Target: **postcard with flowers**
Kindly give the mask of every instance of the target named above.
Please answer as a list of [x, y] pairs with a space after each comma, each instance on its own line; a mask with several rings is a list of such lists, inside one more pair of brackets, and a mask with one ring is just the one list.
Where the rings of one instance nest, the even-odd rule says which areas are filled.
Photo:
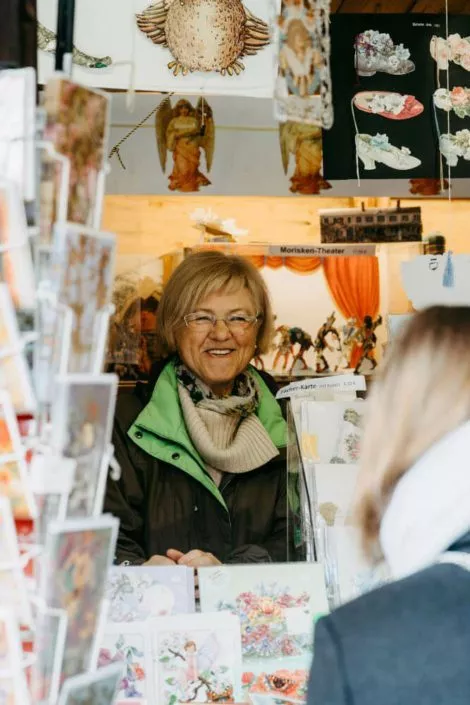
[[[91, 227], [98, 227], [101, 219], [102, 179], [101, 173], [104, 167], [108, 139], [109, 125], [110, 96], [103, 92], [83, 86], [58, 75], [51, 78], [45, 85], [44, 102], [46, 117], [45, 140], [51, 142], [56, 152], [68, 158], [70, 163], [70, 175], [68, 193], [68, 209], [66, 218], [69, 222], [81, 224]], [[60, 181], [60, 166], [56, 180]]]
[[241, 637], [243, 660], [243, 684], [246, 696], [254, 702], [256, 697], [274, 705], [274, 701], [305, 702], [307, 683], [313, 648], [313, 629], [315, 620], [328, 612], [328, 608], [323, 565], [311, 563], [280, 564], [202, 568], [198, 570], [202, 612], [228, 611], [239, 616], [241, 624]]
[[106, 597], [109, 602], [109, 608], [108, 619], [113, 622], [121, 622], [144, 621], [148, 618], [195, 612], [194, 570], [183, 566], [174, 566], [133, 567], [115, 566], [109, 572], [106, 590]]
[[240, 621], [236, 615], [212, 613], [155, 618], [152, 623], [152, 634], [153, 650], [156, 673], [156, 701], [161, 705], [175, 705], [179, 702], [232, 702], [239, 699], [241, 679]]
[[51, 522], [47, 535], [39, 578], [40, 582], [39, 596], [52, 608], [65, 610], [68, 619], [62, 667], [62, 677], [67, 678], [81, 673], [90, 668], [103, 599], [107, 572], [113, 560], [119, 521], [107, 514], [100, 517], [81, 519], [69, 519], [62, 522]]
[[306, 482], [313, 511], [319, 511], [328, 526], [351, 524], [354, 512], [354, 508], [357, 497], [357, 486], [359, 474], [359, 466], [355, 464], [316, 464], [306, 469]]
[[111, 301], [116, 241], [115, 235], [94, 231], [67, 223], [57, 226], [55, 233], [55, 247], [58, 253], [54, 268], [55, 286], [59, 303], [70, 308], [73, 314], [73, 320], [68, 368], [67, 373], [92, 373], [96, 369], [102, 369], [105, 350], [105, 339], [103, 341], [101, 354], [103, 358], [96, 363], [97, 345], [100, 335], [98, 315]]
[[100, 669], [111, 664], [119, 663], [124, 669], [122, 677], [118, 686], [116, 705], [152, 705], [156, 701], [154, 697], [154, 672], [152, 660], [152, 647], [148, 621], [130, 624], [116, 624], [110, 622], [106, 624], [104, 632], [101, 638], [98, 665]]
[[0, 678], [0, 703], [7, 705], [30, 705], [31, 701], [29, 695], [23, 664], [23, 656], [19, 628], [18, 624], [9, 609], [3, 606], [0, 609], [0, 670], [2, 674]]
[[88, 516], [101, 513], [102, 506], [96, 507], [97, 501], [102, 503], [100, 488], [104, 489], [102, 479], [102, 465], [104, 456], [111, 438], [112, 426], [117, 390], [118, 378], [112, 374], [100, 375], [66, 375], [57, 377], [51, 413], [54, 435], [52, 442], [56, 450], [66, 457], [74, 459], [76, 463], [74, 479], [68, 502], [67, 516]]
[[11, 296], [7, 284], [0, 283], [0, 349], [2, 353], [0, 360], [0, 388], [7, 391], [10, 395], [13, 406], [17, 414], [34, 412], [36, 403], [29, 371], [22, 348], [20, 334]]
[[119, 684], [121, 680], [124, 668], [123, 663], [116, 663], [85, 674], [80, 675], [67, 679], [64, 683], [59, 698], [58, 705], [113, 705], [118, 691]]
[[0, 605], [10, 605], [16, 617], [25, 625], [32, 624], [32, 613], [28, 596], [26, 580], [20, 560], [20, 555], [14, 521], [10, 502], [8, 498], [0, 495], [0, 553], [2, 566], [0, 570]]
[[327, 401], [323, 402], [305, 401], [301, 408], [301, 446], [304, 460], [313, 462], [347, 464], [357, 463], [359, 458], [363, 416], [365, 409], [365, 403], [361, 400], [349, 401]]

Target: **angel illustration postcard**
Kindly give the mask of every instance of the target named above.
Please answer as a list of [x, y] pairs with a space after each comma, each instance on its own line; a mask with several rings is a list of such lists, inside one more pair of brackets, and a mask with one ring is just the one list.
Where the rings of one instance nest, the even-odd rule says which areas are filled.
[[[328, 612], [328, 608], [323, 565], [311, 563], [223, 567], [199, 569], [201, 612], [228, 611], [239, 616], [241, 624], [241, 637], [243, 661], [243, 684], [248, 693], [263, 695], [272, 703], [275, 699], [285, 699], [285, 688], [289, 691], [288, 701], [305, 701], [308, 673], [313, 651], [313, 628], [315, 620]], [[278, 674], [281, 668], [283, 675]]]
[[[97, 518], [71, 519], [61, 522], [51, 522], [45, 543], [43, 569], [40, 574], [40, 596], [50, 608], [65, 609], [68, 619], [62, 667], [62, 677], [67, 678], [78, 674], [91, 667], [98, 623], [101, 610], [107, 572], [113, 560], [119, 521], [107, 514]], [[49, 579], [52, 574], [55, 580]]]
[[0, 360], [0, 387], [9, 393], [16, 414], [33, 412], [36, 407], [36, 403], [29, 371], [22, 348], [22, 343], [12, 299], [7, 284], [0, 283], [0, 349], [2, 353]]
[[174, 705], [178, 702], [233, 702], [238, 699], [241, 682], [240, 622], [237, 616], [229, 614], [195, 614], [189, 615], [156, 618], [152, 623], [153, 650], [156, 670], [156, 701], [162, 705]]
[[323, 463], [353, 464], [359, 461], [363, 416], [365, 412], [365, 403], [361, 400], [343, 402], [331, 401], [323, 402], [305, 401], [301, 408], [301, 444], [304, 455], [304, 460]]
[[7, 705], [30, 705], [31, 701], [29, 695], [25, 674], [23, 667], [23, 656], [19, 628], [18, 624], [12, 615], [10, 610], [4, 607], [0, 607], [0, 671], [2, 675], [0, 678], [0, 703]]
[[61, 690], [58, 705], [114, 705], [119, 686], [123, 673], [124, 667], [122, 663], [117, 663], [99, 669], [95, 671], [70, 678], [65, 681]]
[[148, 618], [195, 612], [194, 571], [184, 566], [166, 567], [168, 566], [130, 567], [117, 566], [110, 569], [106, 590], [106, 597], [110, 603], [108, 619], [113, 622], [121, 622], [144, 621]]
[[101, 639], [98, 664], [99, 669], [117, 663], [124, 667], [123, 675], [118, 686], [116, 705], [152, 705], [156, 701], [154, 695], [154, 674], [152, 660], [152, 649], [149, 622], [144, 622], [129, 624], [117, 624], [108, 622], [105, 627], [104, 633]]
[[[73, 311], [73, 320], [68, 373], [92, 373], [96, 367], [97, 341], [99, 337], [99, 320], [98, 313], [110, 304], [112, 291], [116, 240], [114, 235], [95, 231], [66, 223], [57, 227], [55, 233], [55, 244], [58, 254], [55, 272], [58, 301]], [[102, 369], [102, 360], [98, 368]], [[102, 353], [104, 358], [104, 344]]]
[[7, 497], [0, 495], [0, 553], [2, 565], [0, 569], [0, 605], [11, 605], [13, 613], [22, 623], [27, 625], [32, 624], [32, 614], [25, 577], [20, 560], [20, 555], [14, 521], [10, 502]]
[[103, 457], [110, 441], [117, 389], [118, 377], [112, 374], [101, 375], [75, 375], [57, 376], [56, 381], [54, 399], [51, 412], [54, 435], [52, 442], [57, 450], [66, 457], [76, 460], [75, 476], [67, 508], [67, 516], [91, 516], [95, 511], [95, 504], [102, 499], [97, 496], [102, 483], [100, 483]]
[[[101, 215], [100, 194], [102, 177], [99, 173], [103, 170], [108, 138], [110, 98], [106, 93], [80, 85], [66, 78], [55, 76], [45, 83], [44, 102], [47, 117], [44, 139], [51, 142], [56, 151], [70, 160], [70, 170], [67, 221], [93, 227], [99, 227]], [[57, 181], [60, 182], [60, 167], [58, 166]], [[73, 131], [68, 127], [73, 124]]]

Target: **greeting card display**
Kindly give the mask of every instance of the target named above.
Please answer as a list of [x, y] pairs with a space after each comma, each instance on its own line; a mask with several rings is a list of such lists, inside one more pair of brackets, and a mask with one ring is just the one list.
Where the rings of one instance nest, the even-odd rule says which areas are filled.
[[22, 350], [22, 345], [16, 317], [9, 289], [6, 284], [0, 284], [0, 386], [10, 394], [12, 403], [16, 413], [30, 413], [34, 411], [36, 404], [29, 372]]
[[5, 497], [0, 496], [0, 553], [1, 557], [0, 576], [0, 606], [9, 605], [9, 615], [17, 618], [24, 624], [32, 624], [32, 613], [28, 597], [26, 580], [22, 569], [14, 521], [9, 500]]
[[9, 70], [2, 70], [0, 74], [0, 172], [3, 178], [14, 183], [19, 190], [21, 198], [26, 201], [33, 201], [35, 194], [35, 146], [34, 142], [36, 121], [35, 114], [36, 78], [34, 69], [30, 68]]
[[179, 702], [232, 702], [238, 698], [241, 681], [240, 621], [237, 616], [230, 614], [196, 614], [190, 615], [157, 618], [153, 623], [152, 633], [154, 660], [156, 672], [156, 701], [162, 705], [174, 705]]
[[107, 572], [113, 560], [119, 522], [112, 517], [105, 515], [94, 519], [73, 519], [62, 522], [51, 522], [47, 535], [40, 575], [40, 595], [49, 607], [65, 610], [68, 620], [62, 667], [62, 677], [67, 678], [81, 673], [92, 666], [96, 631], [101, 610]]
[[301, 433], [300, 444], [304, 458], [314, 462], [347, 464], [356, 463], [359, 458], [362, 421], [365, 410], [364, 402], [360, 400], [341, 402], [303, 402], [301, 409]]
[[[70, 163], [70, 173], [68, 197], [67, 221], [93, 227], [99, 227], [101, 215], [102, 185], [102, 174], [107, 144], [110, 100], [107, 94], [78, 84], [64, 77], [57, 76], [52, 78], [46, 83], [44, 93], [44, 105], [47, 115], [47, 119], [44, 138], [51, 142], [56, 152], [68, 158]], [[60, 167], [57, 174], [57, 182], [60, 182]]]
[[183, 566], [169, 567], [165, 566], [143, 567], [127, 567], [120, 566], [111, 568], [106, 588], [106, 597], [110, 604], [108, 618], [111, 622], [123, 622], [144, 621], [148, 618], [195, 612], [194, 575], [194, 570]]
[[19, 630], [11, 613], [7, 608], [2, 606], [0, 612], [0, 702], [10, 705], [29, 705], [31, 701], [29, 695], [22, 663], [23, 659]]
[[[79, 226], [67, 224], [57, 226], [55, 245], [59, 254], [57, 264], [57, 296], [60, 303], [70, 308], [73, 313], [73, 326], [68, 368], [67, 373], [90, 373], [97, 369], [101, 370], [103, 360], [96, 361], [100, 322], [98, 314], [110, 304], [114, 267], [116, 240], [114, 235], [98, 232]], [[104, 340], [102, 354], [104, 358]]]
[[239, 616], [241, 624], [241, 639], [243, 659], [243, 684], [253, 702], [263, 696], [271, 701], [305, 702], [308, 673], [312, 656], [314, 620], [328, 612], [328, 607], [323, 568], [320, 564], [308, 563], [296, 564], [220, 567], [199, 569], [199, 579], [202, 611], [228, 611]]
[[99, 653], [98, 665], [100, 669], [111, 664], [118, 663], [124, 666], [124, 676], [119, 684], [116, 705], [151, 705], [155, 702], [152, 663], [152, 648], [149, 627], [149, 623], [141, 622], [131, 624], [107, 624], [100, 642], [101, 646]]
[[92, 703], [94, 705], [114, 705], [116, 696], [123, 672], [123, 664], [118, 663], [92, 672], [67, 679], [64, 683], [58, 703], [58, 705], [88, 705]]
[[67, 516], [88, 516], [94, 513], [100, 513], [102, 507], [97, 507], [97, 503], [102, 505], [102, 496], [104, 488], [102, 477], [106, 478], [108, 467], [101, 468], [111, 435], [118, 380], [117, 376], [110, 374], [101, 375], [70, 375], [56, 378], [55, 397], [52, 409], [52, 423], [54, 430], [53, 444], [61, 454], [76, 461], [75, 475], [68, 503]]

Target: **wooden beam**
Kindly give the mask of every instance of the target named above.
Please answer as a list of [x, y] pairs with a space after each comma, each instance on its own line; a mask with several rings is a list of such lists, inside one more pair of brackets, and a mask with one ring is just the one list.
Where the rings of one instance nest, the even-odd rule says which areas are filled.
[[[411, 10], [414, 13], [432, 13], [445, 14], [445, 0], [416, 0]], [[470, 13], [470, 4], [468, 0], [449, 0], [449, 14], [461, 14]]]
[[413, 0], [343, 0], [338, 11], [340, 13], [403, 13], [409, 11], [410, 7], [412, 4]]

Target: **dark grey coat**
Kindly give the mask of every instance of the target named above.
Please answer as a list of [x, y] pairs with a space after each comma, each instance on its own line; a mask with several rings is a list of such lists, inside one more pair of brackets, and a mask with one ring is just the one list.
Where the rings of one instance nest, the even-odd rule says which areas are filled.
[[[308, 697], [308, 705], [470, 705], [470, 573], [461, 567], [449, 564], [438, 564], [400, 581], [389, 584], [345, 605], [319, 621], [315, 633], [315, 652]], [[470, 552], [470, 533], [450, 550]]]

